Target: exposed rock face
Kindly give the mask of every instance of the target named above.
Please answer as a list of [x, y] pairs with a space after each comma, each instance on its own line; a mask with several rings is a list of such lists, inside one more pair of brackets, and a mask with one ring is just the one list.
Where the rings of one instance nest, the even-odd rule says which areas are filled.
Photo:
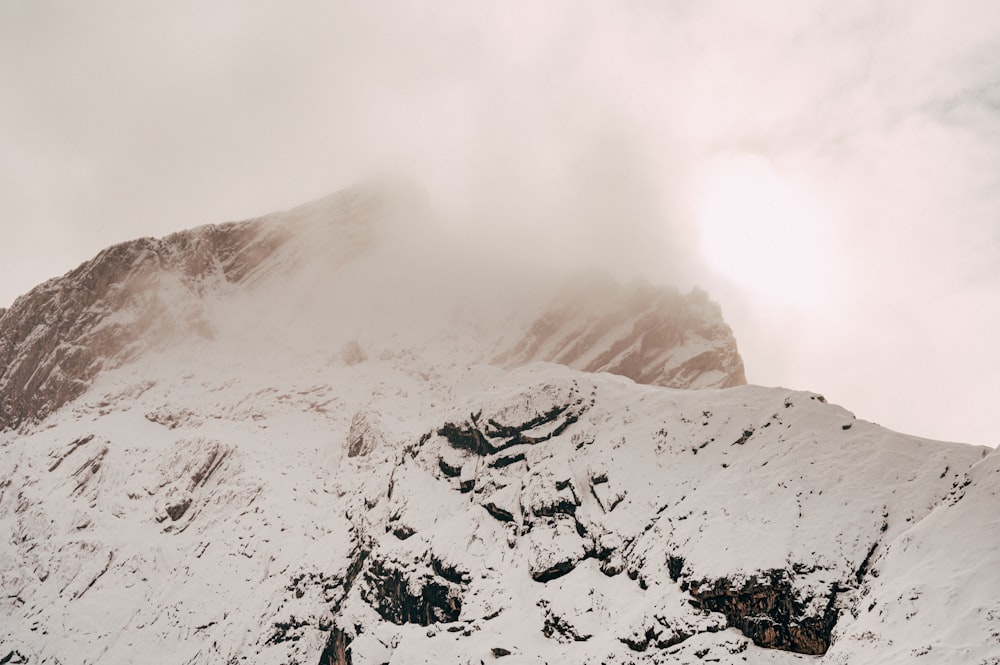
[[[355, 252], [366, 244], [366, 227], [355, 219], [373, 206], [365, 190], [349, 190], [282, 215], [196, 228], [159, 239], [143, 238], [112, 246], [65, 275], [45, 282], [20, 298], [0, 315], [0, 430], [15, 427], [26, 421], [37, 421], [84, 392], [99, 371], [125, 364], [148, 350], [159, 348], [177, 338], [192, 335], [208, 338], [213, 336], [206, 299], [236, 287], [247, 289], [271, 278], [274, 272], [294, 270], [304, 250], [293, 241], [301, 237], [304, 225], [320, 215], [343, 228], [343, 252]], [[326, 259], [344, 261], [350, 256], [335, 255]]]
[[[330, 587], [333, 591], [332, 595], [326, 597], [325, 601], [330, 605], [331, 612], [335, 614], [339, 611], [344, 601], [354, 585], [369, 556], [369, 550], [365, 546], [356, 550], [350, 558], [350, 564], [346, 567], [343, 577]], [[319, 665], [352, 665], [352, 656], [349, 648], [351, 641], [351, 635], [335, 622], [332, 622], [325, 646], [319, 657]]]
[[[177, 332], [188, 330], [210, 337], [212, 331], [205, 327], [200, 304], [207, 277], [236, 282], [245, 279], [260, 257], [288, 240], [288, 234], [278, 227], [263, 235], [264, 224], [260, 221], [198, 229], [159, 240], [145, 238], [114, 246], [62, 277], [51, 280], [18, 299], [0, 321], [0, 429], [17, 426], [26, 419], [40, 419], [86, 389], [94, 376], [103, 368], [127, 363], [144, 349], [157, 346]], [[177, 312], [163, 296], [176, 288], [187, 292], [185, 309]]]
[[[568, 390], [555, 386], [545, 386], [544, 399], [551, 402], [543, 411], [522, 415], [514, 411], [514, 417], [525, 417], [523, 422], [500, 422], [498, 418], [486, 417], [484, 422], [482, 411], [472, 414], [463, 424], [445, 423], [438, 431], [454, 448], [468, 451], [480, 456], [489, 456], [488, 465], [492, 467], [507, 466], [517, 461], [513, 456], [497, 454], [514, 446], [541, 443], [559, 435], [580, 418], [593, 403], [580, 393], [578, 384], [573, 383]], [[535, 402], [532, 406], [537, 409], [543, 406], [545, 402]]]
[[829, 647], [831, 634], [836, 623], [838, 614], [834, 606], [835, 594], [831, 593], [818, 611], [808, 614], [811, 603], [800, 600], [789, 579], [789, 572], [783, 569], [769, 571], [756, 575], [740, 584], [724, 578], [708, 582], [692, 582], [689, 591], [702, 608], [724, 614], [730, 625], [738, 628], [758, 646], [788, 650], [804, 654], [817, 655], [825, 653]]
[[220, 491], [219, 475], [223, 477], [221, 494], [235, 487], [240, 469], [239, 464], [232, 459], [233, 448], [213, 439], [178, 440], [167, 455], [163, 457], [157, 469], [156, 481], [145, 489], [146, 493], [156, 497], [155, 518], [157, 522], [162, 523], [164, 532], [180, 532], [186, 529], [205, 503], [216, 498]]
[[373, 560], [365, 573], [362, 595], [376, 610], [382, 618], [396, 624], [411, 623], [426, 626], [435, 623], [449, 623], [457, 620], [461, 612], [462, 603], [460, 589], [457, 584], [429, 571], [416, 572], [389, 560]]
[[347, 447], [347, 453], [349, 457], [353, 457], [370, 454], [378, 445], [385, 443], [378, 423], [373, 415], [366, 411], [359, 411], [353, 416], [348, 434]]
[[346, 632], [335, 625], [332, 630], [327, 644], [320, 656], [319, 665], [352, 665], [353, 660], [349, 648], [350, 642], [350, 638]]
[[709, 300], [706, 292], [697, 290], [685, 295], [668, 288], [658, 288], [643, 284], [614, 288], [607, 282], [588, 281], [565, 289], [553, 303], [552, 308], [534, 322], [521, 341], [495, 358], [498, 365], [515, 366], [538, 360], [555, 362], [588, 372], [608, 372], [628, 377], [639, 383], [681, 388], [722, 388], [746, 384], [743, 364], [730, 328], [723, 322], [718, 306]]

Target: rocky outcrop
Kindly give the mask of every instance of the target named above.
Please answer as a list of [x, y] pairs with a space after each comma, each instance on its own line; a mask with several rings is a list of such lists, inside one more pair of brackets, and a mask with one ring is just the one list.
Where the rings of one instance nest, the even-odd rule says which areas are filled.
[[352, 418], [348, 434], [346, 449], [348, 457], [364, 456], [372, 452], [374, 448], [384, 443], [384, 437], [377, 417], [374, 413], [366, 411], [359, 411]]
[[450, 623], [458, 620], [462, 608], [461, 585], [432, 571], [415, 571], [388, 559], [376, 559], [371, 561], [364, 574], [364, 583], [362, 587], [362, 597], [386, 620], [396, 624], [415, 624], [426, 626], [436, 623]]
[[675, 289], [640, 283], [622, 286], [596, 278], [568, 286], [552, 302], [547, 311], [534, 322], [520, 341], [498, 355], [493, 362], [506, 366], [515, 366], [537, 360], [554, 362], [588, 372], [606, 372], [626, 376], [639, 383], [681, 388], [722, 388], [746, 384], [743, 364], [731, 329], [723, 322], [718, 305], [710, 301], [706, 292], [696, 289], [684, 296]]
[[17, 426], [27, 420], [39, 420], [83, 392], [101, 369], [120, 365], [138, 356], [144, 349], [155, 348], [180, 331], [211, 337], [212, 332], [204, 320], [201, 298], [211, 279], [234, 283], [247, 279], [262, 258], [289, 240], [289, 230], [269, 226], [260, 220], [201, 228], [160, 239], [143, 238], [111, 247], [62, 277], [48, 281], [16, 300], [0, 321], [0, 430]]
[[6, 655], [2, 658], [0, 658], [0, 665], [17, 665], [24, 664], [29, 662], [28, 658], [15, 649], [13, 649], [8, 651]]
[[315, 253], [305, 232], [318, 223], [339, 226], [340, 241], [324, 256], [310, 256], [310, 260], [343, 262], [371, 243], [370, 221], [378, 209], [377, 191], [359, 186], [289, 211], [246, 221], [204, 226], [160, 238], [142, 238], [112, 246], [65, 275], [47, 281], [21, 297], [0, 314], [0, 431], [41, 419], [84, 392], [101, 369], [117, 367], [139, 357], [144, 351], [161, 347], [186, 336], [214, 337], [207, 296], [219, 296], [234, 288], [248, 289], [298, 268], [305, 255]]
[[[580, 419], [593, 403], [594, 395], [581, 394], [578, 383], [574, 382], [568, 386], [543, 386], [539, 395], [540, 399], [529, 402], [498, 405], [493, 409], [493, 413], [484, 417], [482, 410], [470, 414], [466, 420], [457, 422], [446, 422], [437, 431], [438, 435], [445, 438], [453, 448], [488, 457], [489, 467], [500, 468], [515, 463], [523, 458], [524, 453], [501, 453], [516, 446], [532, 446], [559, 436]], [[446, 463], [442, 468], [447, 475], [450, 466]]]
[[[339, 611], [347, 595], [351, 590], [362, 570], [371, 552], [365, 547], [358, 547], [354, 553], [343, 577], [336, 580], [336, 584], [331, 587], [337, 591], [326, 601], [330, 603], [330, 610], [334, 615]], [[335, 622], [333, 622], [323, 650], [320, 655], [319, 665], [351, 665], [352, 657], [349, 648], [351, 641], [351, 635]]]
[[813, 598], [800, 598], [792, 584], [787, 570], [768, 570], [739, 583], [727, 578], [690, 583], [689, 591], [701, 608], [724, 614], [730, 625], [739, 629], [758, 646], [785, 650], [812, 655], [820, 655], [827, 651], [838, 614], [834, 604], [836, 594], [832, 591], [818, 606]]
[[210, 516], [225, 506], [239, 505], [248, 506], [254, 502], [261, 492], [261, 486], [245, 473], [240, 454], [232, 445], [206, 438], [180, 439], [164, 449], [160, 462], [146, 484], [140, 487], [133, 485], [129, 493], [129, 499], [152, 499], [152, 517], [164, 533], [181, 534], [205, 512]]
[[347, 632], [342, 629], [338, 626], [334, 626], [331, 632], [326, 646], [320, 656], [319, 665], [352, 665], [353, 660], [352, 655], [349, 649], [351, 639]]

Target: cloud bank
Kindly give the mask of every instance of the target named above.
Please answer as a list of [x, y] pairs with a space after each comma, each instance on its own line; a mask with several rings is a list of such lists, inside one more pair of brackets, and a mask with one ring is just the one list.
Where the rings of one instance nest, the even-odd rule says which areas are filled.
[[996, 445], [990, 417], [999, 398], [1000, 356], [990, 334], [1000, 323], [1000, 16], [995, 2], [518, 2], [487, 5], [457, 2], [145, 3], [41, 1], [0, 5], [0, 224], [0, 305], [117, 241], [290, 207], [384, 170], [406, 174], [426, 187], [444, 223], [464, 241], [556, 266], [595, 265], [617, 274], [709, 289], [736, 330], [751, 382], [820, 390], [865, 417], [906, 432]]

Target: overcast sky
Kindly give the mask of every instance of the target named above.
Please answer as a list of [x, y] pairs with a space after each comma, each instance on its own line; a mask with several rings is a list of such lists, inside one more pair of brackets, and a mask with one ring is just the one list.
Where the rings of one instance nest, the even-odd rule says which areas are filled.
[[996, 446], [1000, 439], [1000, 151], [1000, 2], [984, 1], [585, 2], [185, 2], [0, 0], [0, 308], [45, 279], [65, 272], [113, 242], [292, 207], [382, 170], [407, 174], [424, 186], [447, 224], [470, 240], [562, 264], [589, 262], [618, 274], [710, 290], [735, 331], [751, 382], [819, 391], [859, 416], [908, 433]]

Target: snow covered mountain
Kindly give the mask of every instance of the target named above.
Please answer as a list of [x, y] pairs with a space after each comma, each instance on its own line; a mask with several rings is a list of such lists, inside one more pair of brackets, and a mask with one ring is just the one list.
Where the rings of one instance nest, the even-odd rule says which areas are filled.
[[708, 296], [589, 276], [560, 277], [476, 247], [456, 246], [429, 229], [423, 195], [401, 184], [368, 183], [285, 213], [121, 244], [21, 297], [0, 316], [0, 663], [769, 663], [1000, 663], [1000, 522], [996, 518], [1000, 457], [988, 449], [906, 437], [866, 422], [812, 393], [746, 385], [734, 337]]

